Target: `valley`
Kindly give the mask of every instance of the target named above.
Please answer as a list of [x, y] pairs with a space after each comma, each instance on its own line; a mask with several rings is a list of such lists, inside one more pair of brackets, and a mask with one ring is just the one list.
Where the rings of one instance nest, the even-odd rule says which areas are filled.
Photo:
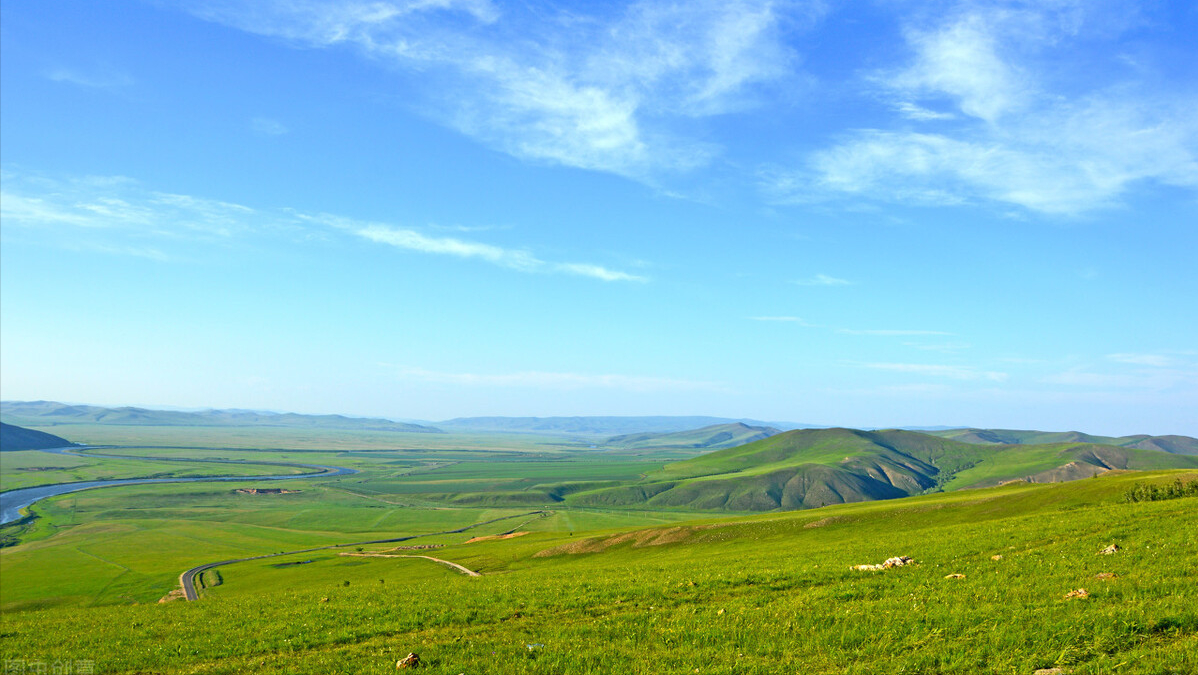
[[[4, 527], [0, 563], [4, 657], [26, 661], [92, 660], [100, 672], [389, 673], [406, 653], [417, 652], [428, 673], [519, 673], [604, 672], [773, 673], [778, 664], [820, 672], [1025, 672], [1063, 666], [1070, 673], [1181, 673], [1198, 666], [1195, 497], [1151, 487], [1198, 483], [1198, 457], [1072, 438], [1028, 445], [966, 442], [938, 435], [902, 430], [796, 429], [720, 450], [694, 447], [728, 429], [647, 433], [634, 439], [500, 433], [342, 431], [336, 448], [320, 448], [312, 429], [200, 427], [89, 422], [59, 429], [85, 433], [70, 441], [154, 439], [152, 443], [70, 451], [6, 450], [0, 457], [0, 483], [107, 472], [171, 472], [304, 471], [299, 465], [345, 467], [355, 473], [302, 476], [224, 476], [220, 481], [128, 484], [53, 497], [31, 507], [37, 517]], [[909, 555], [915, 564], [872, 573], [849, 567]], [[1114, 557], [1097, 554], [1112, 543], [1120, 548]], [[1065, 599], [1080, 587], [1087, 598]]]

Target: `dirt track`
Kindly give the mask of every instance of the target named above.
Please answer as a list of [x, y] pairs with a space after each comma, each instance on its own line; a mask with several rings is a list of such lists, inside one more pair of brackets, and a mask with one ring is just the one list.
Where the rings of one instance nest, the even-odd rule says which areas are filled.
[[[194, 601], [199, 599], [195, 589], [195, 578], [200, 572], [217, 567], [235, 563], [337, 548], [375, 544], [400, 542], [422, 537], [461, 533], [479, 526], [512, 518], [544, 514], [548, 512], [538, 510], [532, 512], [499, 518], [451, 530], [441, 532], [367, 541], [344, 543], [311, 548], [222, 561], [200, 565], [187, 570], [180, 575], [180, 582], [187, 600]], [[425, 558], [454, 567], [471, 576], [481, 576], [480, 574], [454, 563], [426, 556], [405, 555], [391, 557], [416, 557]]]
[[459, 564], [429, 556], [417, 555], [386, 554], [366, 553], [352, 553], [345, 552], [338, 554], [342, 556], [361, 557], [400, 558], [421, 558], [433, 561], [453, 568], [469, 576], [478, 577], [482, 575]]

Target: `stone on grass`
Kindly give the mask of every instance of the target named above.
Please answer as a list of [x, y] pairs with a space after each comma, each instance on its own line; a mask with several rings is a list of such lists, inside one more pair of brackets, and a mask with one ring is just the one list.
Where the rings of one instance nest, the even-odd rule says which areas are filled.
[[880, 564], [863, 564], [851, 566], [851, 569], [861, 571], [878, 571], [915, 563], [914, 559], [908, 556], [899, 556], [890, 558]]
[[1079, 588], [1069, 592], [1064, 595], [1065, 599], [1084, 599], [1089, 597], [1089, 594], [1087, 590], [1083, 588]]

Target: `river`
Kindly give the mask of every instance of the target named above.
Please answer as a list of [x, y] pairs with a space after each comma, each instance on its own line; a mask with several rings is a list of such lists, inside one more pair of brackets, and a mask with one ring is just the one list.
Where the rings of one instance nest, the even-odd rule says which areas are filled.
[[[158, 483], [287, 480], [321, 477], [326, 478], [355, 474], [358, 470], [342, 467], [293, 463], [245, 462], [232, 460], [142, 457], [88, 453], [80, 456], [165, 461], [176, 461], [297, 467], [311, 469], [312, 473], [262, 476], [218, 476], [214, 477], [118, 479], [52, 484], [11, 490], [0, 493], [0, 526], [23, 518], [21, 510], [45, 498], [85, 490], [122, 485]], [[55, 454], [76, 455], [73, 451], [85, 449], [81, 447], [70, 447], [41, 450]]]

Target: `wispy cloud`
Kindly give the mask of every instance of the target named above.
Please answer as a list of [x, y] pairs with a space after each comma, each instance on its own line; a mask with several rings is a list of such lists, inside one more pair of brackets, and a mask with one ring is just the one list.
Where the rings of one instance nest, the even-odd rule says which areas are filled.
[[924, 344], [913, 342], [903, 342], [904, 346], [906, 346], [925, 351], [931, 351], [947, 353], [954, 353], [966, 350], [971, 348], [970, 343], [956, 342], [932, 344]]
[[954, 334], [942, 331], [928, 330], [894, 329], [851, 329], [844, 328], [836, 330], [838, 333], [854, 335], [887, 336], [950, 336]]
[[1136, 390], [1177, 391], [1184, 389], [1191, 391], [1198, 389], [1198, 370], [1155, 368], [1146, 371], [1117, 373], [1107, 372], [1096, 372], [1080, 367], [1042, 377], [1041, 382], [1072, 387], [1101, 388], [1111, 390], [1127, 389]]
[[940, 112], [934, 111], [912, 103], [908, 101], [902, 101], [893, 104], [894, 109], [898, 112], [905, 118], [918, 121], [945, 120], [955, 119], [957, 116], [952, 113]]
[[[905, 33], [912, 59], [899, 69], [872, 73], [868, 79], [881, 95], [893, 97], [899, 117], [927, 122], [921, 131], [908, 130], [905, 124], [847, 132], [838, 143], [812, 154], [804, 167], [769, 173], [765, 187], [780, 201], [802, 202], [841, 197], [937, 206], [971, 203], [1012, 204], [1034, 212], [1069, 216], [1116, 204], [1133, 185], [1146, 182], [1190, 188], [1198, 188], [1198, 120], [1192, 113], [1198, 102], [1191, 92], [1153, 90], [1135, 81], [1112, 83], [1110, 79], [1089, 90], [1055, 91], [1049, 72], [1062, 66], [1057, 56], [1064, 55], [1089, 17], [1083, 6], [1048, 3], [1036, 10], [975, 3], [962, 3], [956, 12], [941, 13], [934, 23], [910, 26]], [[954, 113], [924, 114], [924, 102], [952, 104]]]
[[1174, 365], [1178, 362], [1174, 358], [1159, 354], [1129, 353], [1117, 353], [1115, 354], [1109, 354], [1106, 358], [1114, 362], [1159, 368], [1169, 367]]
[[264, 117], [256, 117], [251, 120], [251, 128], [257, 133], [270, 136], [277, 136], [287, 134], [290, 130], [289, 128], [277, 120]]
[[404, 366], [394, 366], [400, 378], [465, 386], [522, 387], [544, 389], [572, 389], [595, 388], [616, 389], [639, 392], [710, 390], [723, 390], [722, 386], [715, 383], [695, 380], [615, 374], [593, 374], [562, 372], [525, 371], [506, 373], [488, 373], [444, 372]]
[[805, 326], [812, 326], [799, 317], [791, 316], [756, 316], [754, 317], [748, 317], [750, 320], [766, 322], [777, 322], [794, 323]]
[[68, 226], [92, 229], [136, 231], [144, 235], [181, 235], [209, 237], [227, 237], [239, 230], [253, 226], [254, 210], [241, 205], [191, 196], [159, 192], [147, 189], [136, 181], [125, 177], [77, 177], [59, 180], [6, 172], [0, 212], [6, 223], [29, 227]]
[[977, 380], [1001, 382], [1007, 380], [1008, 374], [1001, 372], [982, 370], [966, 366], [927, 364], [895, 363], [861, 363], [856, 365], [870, 369], [905, 373], [958, 380]]
[[[423, 105], [433, 118], [518, 157], [642, 178], [662, 170], [682, 170], [706, 164], [720, 148], [671, 133], [672, 123], [737, 111], [755, 105], [760, 88], [790, 76], [797, 57], [784, 45], [779, 4], [765, 0], [701, 1], [686, 3], [638, 2], [618, 11], [588, 14], [545, 7], [497, 6], [485, 1], [368, 3], [309, 0], [197, 0], [187, 5], [196, 16], [254, 33], [284, 38], [304, 47], [351, 46], [371, 58], [424, 74]], [[814, 4], [800, 13], [810, 17], [823, 11]], [[786, 19], [792, 27], [798, 23], [794, 16]]]
[[53, 81], [89, 88], [100, 89], [105, 89], [129, 86], [134, 84], [134, 79], [126, 73], [109, 68], [101, 68], [90, 70], [82, 70], [63, 67], [58, 67], [45, 72], [45, 77]]
[[[545, 263], [526, 251], [507, 249], [487, 244], [446, 237], [430, 237], [411, 230], [378, 225], [368, 225], [351, 228], [352, 232], [366, 239], [400, 248], [426, 253], [449, 255], [464, 258], [478, 258], [500, 266], [523, 271], [532, 271], [543, 267]], [[326, 217], [323, 222], [332, 222]]]
[[[433, 236], [412, 228], [362, 221], [330, 214], [306, 214], [291, 210], [257, 210], [243, 205], [188, 195], [152, 191], [126, 177], [93, 177], [56, 180], [7, 172], [0, 198], [0, 215], [6, 225], [35, 228], [68, 227], [108, 232], [112, 236], [131, 236], [139, 238], [227, 240], [241, 234], [308, 227], [323, 233], [344, 232], [369, 241], [419, 253], [479, 260], [516, 271], [572, 275], [610, 282], [647, 282], [649, 278], [592, 263], [543, 260], [528, 250], [497, 245], [455, 237]], [[108, 242], [88, 245], [92, 249], [154, 257], [161, 251], [141, 245]]]
[[609, 282], [618, 281], [647, 282], [648, 278], [588, 263], [547, 262], [524, 249], [512, 249], [479, 242], [450, 237], [432, 237], [414, 230], [372, 223], [364, 223], [328, 215], [313, 216], [303, 216], [304, 219], [322, 223], [343, 229], [371, 241], [403, 249], [425, 253], [479, 259], [498, 266], [524, 272], [558, 273], [592, 278]]
[[852, 285], [851, 281], [826, 275], [822, 273], [808, 279], [794, 280], [791, 283], [802, 286], [829, 286]]

